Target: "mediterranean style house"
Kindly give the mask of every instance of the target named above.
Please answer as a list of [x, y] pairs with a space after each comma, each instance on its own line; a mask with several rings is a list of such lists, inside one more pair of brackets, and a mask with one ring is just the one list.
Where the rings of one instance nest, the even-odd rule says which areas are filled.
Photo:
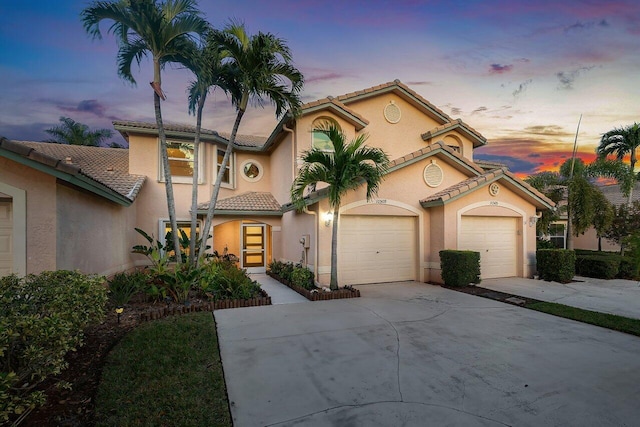
[[[553, 202], [501, 166], [474, 160], [474, 150], [488, 143], [479, 132], [458, 119], [453, 119], [398, 80], [351, 93], [304, 104], [300, 117], [285, 116], [267, 137], [238, 136], [232, 161], [226, 169], [214, 218], [213, 249], [238, 254], [240, 267], [252, 272], [263, 272], [271, 260], [299, 261], [314, 271], [317, 283], [329, 283], [331, 222], [339, 219], [338, 271], [341, 285], [411, 280], [441, 283], [439, 252], [444, 249], [467, 249], [481, 252], [481, 277], [529, 277], [535, 273], [536, 221], [542, 210], [553, 208]], [[143, 264], [146, 260], [129, 251], [141, 238], [133, 229], [138, 227], [162, 240], [169, 227], [156, 124], [115, 120], [113, 127], [129, 141], [128, 150], [0, 140], [0, 243], [0, 274], [36, 272], [47, 269], [76, 268], [89, 273], [110, 274]], [[366, 202], [364, 187], [346, 194], [338, 218], [332, 218], [325, 192], [320, 187], [306, 195], [307, 208], [300, 213], [291, 206], [289, 190], [299, 168], [301, 154], [312, 147], [332, 150], [324, 133], [315, 130], [329, 121], [339, 126], [349, 140], [362, 133], [369, 135], [368, 145], [382, 148], [392, 161], [376, 199]], [[167, 136], [179, 227], [188, 230], [193, 163], [193, 126], [166, 125]], [[202, 130], [198, 215], [203, 218], [229, 136], [221, 132]]]

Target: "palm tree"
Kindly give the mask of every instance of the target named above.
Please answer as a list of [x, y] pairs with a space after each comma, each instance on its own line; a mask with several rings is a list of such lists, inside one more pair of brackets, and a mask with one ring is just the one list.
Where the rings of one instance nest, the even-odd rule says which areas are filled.
[[[283, 40], [269, 33], [259, 33], [251, 36], [247, 34], [243, 24], [232, 22], [222, 31], [213, 31], [209, 36], [208, 46], [219, 46], [225, 53], [224, 63], [231, 67], [232, 79], [237, 95], [232, 97], [232, 102], [236, 109], [236, 117], [222, 163], [219, 168], [217, 176], [210, 200], [202, 236], [208, 236], [224, 173], [234, 148], [237, 131], [250, 101], [263, 107], [265, 98], [276, 107], [275, 115], [279, 117], [288, 110], [294, 116], [298, 114], [301, 103], [299, 94], [303, 86], [303, 76], [293, 65], [290, 51]], [[202, 238], [199, 254], [204, 254], [207, 239]]]
[[635, 124], [620, 128], [616, 128], [603, 134], [599, 145], [597, 148], [597, 153], [600, 159], [604, 159], [608, 156], [614, 154], [619, 161], [623, 160], [625, 156], [629, 155], [630, 161], [627, 175], [633, 179], [622, 179], [623, 191], [628, 194], [628, 205], [631, 206], [632, 200], [633, 187], [636, 179], [635, 173], [636, 155], [636, 150], [640, 145], [640, 124], [634, 123]]
[[160, 101], [166, 99], [161, 86], [161, 70], [168, 62], [183, 62], [195, 51], [195, 45], [193, 39], [194, 35], [204, 33], [209, 24], [202, 18], [195, 0], [168, 0], [161, 2], [154, 0], [118, 0], [114, 1], [96, 1], [82, 11], [81, 16], [85, 30], [95, 39], [102, 37], [99, 25], [104, 20], [114, 21], [108, 31], [117, 37], [118, 47], [118, 75], [135, 86], [136, 82], [131, 71], [131, 66], [134, 60], [139, 64], [148, 55], [152, 57], [154, 75], [151, 84], [154, 94], [154, 107], [161, 148], [162, 165], [164, 173], [167, 202], [176, 260], [180, 264], [180, 245], [175, 212], [175, 203], [167, 151], [166, 137], [163, 125]]
[[197, 210], [199, 171], [199, 156], [202, 116], [208, 93], [218, 87], [228, 94], [231, 93], [233, 98], [237, 97], [228, 64], [223, 64], [224, 53], [220, 50], [219, 46], [212, 45], [213, 39], [206, 37], [208, 45], [200, 46], [196, 54], [185, 64], [193, 73], [196, 79], [190, 83], [188, 90], [189, 114], [196, 114], [196, 128], [194, 140], [194, 168], [192, 190], [191, 215], [191, 236], [189, 250], [189, 263], [193, 265], [195, 259], [196, 245]]
[[328, 198], [329, 204], [333, 211], [333, 222], [331, 248], [331, 269], [330, 288], [334, 290], [338, 289], [337, 270], [337, 237], [339, 217], [339, 213], [342, 197], [350, 190], [358, 188], [362, 183], [366, 184], [366, 199], [370, 200], [378, 191], [381, 182], [387, 170], [389, 159], [382, 149], [366, 146], [367, 135], [361, 134], [349, 143], [345, 142], [346, 137], [335, 124], [329, 123], [319, 129], [326, 133], [333, 146], [333, 152], [328, 152], [313, 148], [302, 155], [303, 164], [291, 188], [292, 201], [299, 210], [305, 207], [304, 192], [309, 186], [313, 187], [318, 183], [327, 183]]
[[104, 129], [90, 130], [88, 126], [67, 117], [59, 117], [61, 124], [45, 130], [45, 132], [54, 137], [47, 141], [61, 144], [93, 146], [98, 146], [107, 138], [112, 137], [113, 133], [110, 129]]

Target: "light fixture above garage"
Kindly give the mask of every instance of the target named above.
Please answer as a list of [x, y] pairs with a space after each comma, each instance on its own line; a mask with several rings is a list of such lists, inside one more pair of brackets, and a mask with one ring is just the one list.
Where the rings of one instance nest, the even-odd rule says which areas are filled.
[[328, 227], [330, 226], [333, 219], [333, 213], [331, 212], [326, 212], [323, 216], [323, 218], [325, 222], [325, 226]]

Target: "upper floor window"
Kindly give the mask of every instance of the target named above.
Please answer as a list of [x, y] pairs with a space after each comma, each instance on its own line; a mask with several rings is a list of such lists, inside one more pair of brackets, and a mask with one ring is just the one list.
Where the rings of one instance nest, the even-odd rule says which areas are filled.
[[[227, 165], [226, 166], [222, 178], [221, 187], [233, 188], [234, 182], [234, 158], [233, 154], [232, 154]], [[225, 154], [225, 150], [217, 149], [217, 154], [216, 167], [214, 173], [214, 183], [217, 176], [220, 167], [221, 167]]]
[[[178, 183], [191, 183], [194, 173], [194, 144], [187, 142], [167, 141], [167, 150], [170, 172], [172, 177], [172, 181]], [[160, 180], [164, 181], [164, 175], [161, 160], [160, 163]], [[202, 182], [202, 166], [200, 163], [199, 168], [199, 182]]]
[[334, 120], [326, 119], [318, 119], [313, 122], [312, 139], [312, 147], [321, 151], [325, 151], [330, 152], [334, 150], [333, 144], [330, 139], [326, 131], [327, 127], [331, 125], [335, 125], [339, 128], [338, 124]]

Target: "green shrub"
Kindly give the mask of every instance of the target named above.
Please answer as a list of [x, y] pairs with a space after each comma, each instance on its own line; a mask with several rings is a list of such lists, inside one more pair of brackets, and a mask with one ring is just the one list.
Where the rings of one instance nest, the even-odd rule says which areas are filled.
[[103, 277], [86, 276], [78, 272], [56, 271], [27, 276], [21, 279], [14, 275], [0, 278], [0, 423], [18, 419], [45, 401], [44, 393], [32, 390], [42, 381], [58, 374], [67, 367], [64, 355], [82, 345], [83, 331], [87, 326], [103, 320], [107, 296]]
[[282, 268], [281, 268], [279, 276], [283, 279], [290, 282], [292, 281], [293, 272], [294, 268], [294, 264], [290, 262], [288, 262], [283, 264]]
[[291, 281], [294, 285], [299, 286], [305, 289], [310, 290], [315, 288], [314, 279], [314, 273], [307, 268], [297, 265], [293, 269]]
[[625, 256], [621, 258], [620, 266], [616, 277], [619, 278], [631, 280], [636, 280], [640, 279], [640, 266], [636, 260], [633, 257]]
[[238, 268], [236, 265], [226, 262], [213, 260], [205, 264], [201, 267], [201, 271], [196, 283], [197, 288], [200, 292], [213, 299], [249, 299], [259, 296], [260, 292], [260, 286], [247, 275], [246, 270]]
[[473, 283], [477, 284], [480, 283], [480, 255], [478, 252], [453, 250], [444, 250], [439, 252], [441, 263], [441, 272], [444, 283], [448, 286], [462, 287]]
[[117, 307], [121, 307], [127, 304], [134, 295], [140, 292], [145, 291], [148, 278], [147, 274], [141, 271], [136, 271], [129, 273], [123, 272], [115, 274], [108, 282], [109, 293], [109, 297], [114, 305]]
[[579, 255], [576, 259], [576, 273], [581, 276], [605, 279], [612, 279], [616, 277], [619, 271], [621, 262], [621, 257], [617, 255]]
[[286, 264], [280, 261], [274, 260], [269, 264], [269, 266], [268, 267], [271, 273], [275, 275], [280, 276], [283, 269], [285, 265]]
[[536, 248], [537, 250], [542, 249], [556, 249], [556, 247], [554, 243], [549, 240], [545, 239], [541, 239], [539, 238], [537, 239], [536, 240]]
[[559, 249], [541, 249], [536, 252], [537, 267], [539, 278], [549, 281], [554, 281], [562, 283], [566, 283], [570, 282], [575, 274], [576, 265], [576, 255], [573, 250]]

